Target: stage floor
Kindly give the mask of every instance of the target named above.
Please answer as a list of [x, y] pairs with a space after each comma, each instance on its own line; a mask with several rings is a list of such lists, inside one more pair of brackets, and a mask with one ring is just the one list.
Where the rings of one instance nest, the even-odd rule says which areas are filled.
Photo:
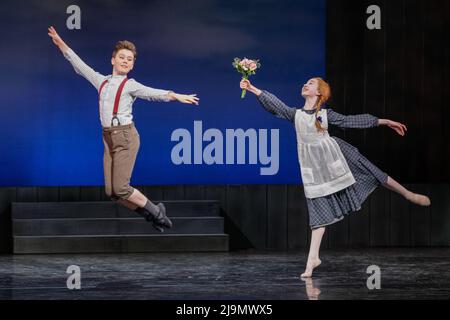
[[[450, 248], [416, 249], [402, 248], [398, 249], [330, 250], [321, 254], [322, 263], [311, 280], [304, 283], [299, 277], [304, 268], [306, 257], [306, 252], [285, 253], [255, 252], [209, 253], [105, 254], [61, 255], [0, 255], [0, 299], [120, 299], [217, 300], [240, 300], [347, 299], [450, 299]], [[81, 289], [68, 290], [66, 282], [69, 276], [66, 272], [69, 265], [78, 265], [81, 271]], [[366, 268], [371, 265], [379, 265], [381, 273], [381, 288], [369, 290], [366, 283], [369, 276]]]

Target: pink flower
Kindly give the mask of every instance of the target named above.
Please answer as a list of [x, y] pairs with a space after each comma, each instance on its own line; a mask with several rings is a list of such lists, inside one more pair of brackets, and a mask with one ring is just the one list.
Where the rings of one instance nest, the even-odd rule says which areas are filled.
[[[236, 57], [233, 62], [232, 65], [238, 72], [242, 74], [242, 79], [248, 79], [249, 76], [255, 74], [255, 70], [259, 67], [260, 67], [259, 60], [253, 60], [245, 58], [241, 60], [241, 59]], [[241, 98], [244, 98], [247, 90], [246, 89], [242, 89]]]
[[254, 60], [250, 60], [250, 59], [245, 58], [239, 62], [240, 67], [241, 66], [243, 70], [248, 71], [248, 70], [253, 71], [257, 69], [257, 64]]

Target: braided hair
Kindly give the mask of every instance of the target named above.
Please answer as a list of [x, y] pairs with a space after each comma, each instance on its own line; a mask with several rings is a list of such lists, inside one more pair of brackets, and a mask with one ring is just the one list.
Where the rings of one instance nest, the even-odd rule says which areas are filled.
[[318, 83], [318, 90], [320, 94], [317, 98], [315, 105], [316, 112], [315, 113], [315, 125], [319, 132], [323, 132], [327, 130], [321, 127], [321, 119], [322, 118], [318, 117], [318, 114], [321, 109], [322, 105], [328, 101], [331, 95], [331, 90], [329, 84], [321, 78], [317, 77], [313, 79], [316, 79]]

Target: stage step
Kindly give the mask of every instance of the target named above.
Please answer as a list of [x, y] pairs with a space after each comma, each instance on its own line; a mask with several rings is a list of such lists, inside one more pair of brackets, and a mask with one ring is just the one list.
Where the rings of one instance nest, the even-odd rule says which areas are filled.
[[[12, 209], [13, 219], [61, 218], [129, 218], [137, 216], [134, 212], [111, 201], [104, 201], [100, 202], [52, 202], [22, 203], [16, 202], [12, 204]], [[168, 217], [216, 216], [220, 216], [220, 209], [218, 201], [160, 201], [165, 204]], [[154, 202], [159, 204], [159, 200]]]
[[[51, 236], [66, 235], [87, 235], [91, 234], [104, 235], [143, 234], [151, 234], [155, 233], [159, 234], [159, 232], [153, 228], [151, 223], [147, 222], [142, 218], [113, 218], [75, 219], [77, 218], [65, 219], [15, 219], [13, 222], [13, 231], [16, 236], [42, 236], [47, 235]], [[171, 219], [173, 223], [173, 228], [164, 230], [167, 234], [194, 234], [198, 233], [209, 234], [215, 234], [223, 232], [224, 228], [223, 218], [219, 217], [176, 217]]]
[[161, 201], [166, 205], [167, 213], [174, 225], [172, 229], [166, 229], [164, 233], [160, 233], [154, 229], [152, 225], [134, 212], [113, 202], [68, 202], [12, 203], [12, 214], [14, 246], [14, 253], [98, 253], [127, 252], [228, 251], [228, 235], [224, 234], [224, 219], [220, 214], [220, 207], [218, 201]]
[[173, 235], [119, 235], [108, 236], [102, 235], [74, 236], [40, 236], [34, 237], [24, 236], [14, 237], [14, 254], [21, 254], [50, 253], [128, 253], [132, 252], [136, 253], [141, 252], [193, 252], [216, 251], [228, 251], [228, 235], [224, 234], [213, 235], [209, 234], [183, 235], [179, 234]]

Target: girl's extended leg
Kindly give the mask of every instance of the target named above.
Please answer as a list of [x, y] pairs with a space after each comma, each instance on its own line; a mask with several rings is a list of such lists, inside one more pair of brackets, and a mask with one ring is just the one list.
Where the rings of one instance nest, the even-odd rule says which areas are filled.
[[321, 260], [319, 258], [319, 251], [323, 235], [325, 231], [325, 227], [321, 227], [312, 230], [310, 247], [307, 264], [305, 272], [300, 276], [303, 278], [308, 278], [312, 276], [312, 274], [313, 270], [321, 264]]
[[388, 177], [386, 184], [383, 184], [385, 187], [400, 194], [409, 201], [422, 206], [429, 206], [431, 203], [430, 199], [427, 196], [419, 194], [414, 193], [410, 191], [404, 187], [395, 180], [389, 176]]

